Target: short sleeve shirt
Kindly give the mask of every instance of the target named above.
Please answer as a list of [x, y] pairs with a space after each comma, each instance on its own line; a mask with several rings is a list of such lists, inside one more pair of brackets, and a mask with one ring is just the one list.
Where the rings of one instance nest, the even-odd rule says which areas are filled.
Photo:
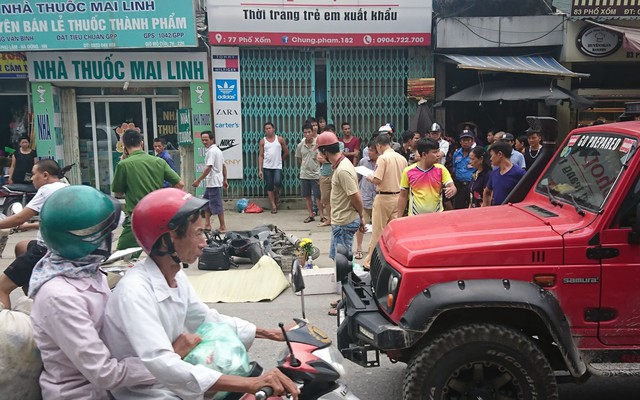
[[224, 157], [222, 152], [217, 145], [211, 145], [207, 150], [205, 156], [205, 166], [211, 166], [212, 168], [210, 172], [205, 179], [205, 183], [206, 187], [223, 187], [223, 173]]
[[138, 150], [133, 152], [126, 158], [118, 163], [115, 172], [111, 189], [113, 193], [125, 193], [125, 212], [130, 215], [136, 205], [145, 195], [163, 187], [163, 181], [167, 180], [173, 185], [180, 183], [180, 178], [163, 159], [148, 154], [141, 150]]
[[510, 161], [515, 165], [521, 168], [526, 168], [526, 164], [524, 155], [518, 151], [514, 149], [510, 158]]
[[500, 174], [500, 169], [498, 168], [492, 170], [486, 187], [493, 191], [493, 194], [491, 202], [492, 205], [498, 205], [502, 204], [511, 191], [516, 185], [525, 173], [525, 170], [515, 165], [514, 165], [504, 174]]
[[400, 191], [400, 183], [403, 171], [407, 166], [407, 161], [403, 156], [391, 149], [386, 149], [378, 158], [376, 162], [376, 168], [372, 177], [382, 180], [378, 187], [378, 191], [395, 193]]
[[438, 141], [439, 145], [439, 150], [443, 152], [444, 154], [440, 161], [440, 164], [444, 165], [446, 161], [446, 157], [448, 153], [450, 145], [448, 141], [444, 139], [441, 139]]
[[[68, 185], [64, 183], [59, 181], [44, 185], [38, 189], [37, 193], [32, 199], [26, 206], [37, 213], [40, 213], [42, 207], [49, 196], [56, 191]], [[36, 240], [39, 242], [44, 242], [39, 229], [38, 231]]]
[[304, 140], [298, 144], [296, 150], [296, 158], [301, 159], [300, 172], [300, 179], [318, 180], [320, 176], [320, 164], [317, 159], [318, 150], [315, 150], [315, 139], [311, 144], [307, 144]]
[[[376, 189], [375, 184], [364, 178], [361, 178], [359, 183], [361, 196], [363, 203], [363, 207], [366, 209], [373, 209], [373, 202], [376, 195]], [[374, 170], [376, 166], [376, 163], [368, 158], [364, 159], [361, 159], [358, 164], [360, 166], [364, 166], [372, 170]]]
[[490, 172], [485, 170], [480, 173], [474, 173], [474, 178], [471, 184], [470, 188], [471, 204], [470, 202], [471, 208], [481, 207], [483, 202], [483, 198], [484, 190], [487, 184], [488, 180], [490, 176]]
[[467, 182], [471, 182], [475, 168], [469, 166], [470, 159], [468, 154], [465, 156], [462, 148], [455, 150], [453, 157], [453, 164], [456, 180], [456, 181]]
[[[345, 140], [343, 138], [339, 139], [341, 143], [345, 144], [344, 145], [344, 151], [353, 152], [356, 150], [360, 150], [360, 141], [357, 137], [353, 136], [352, 136], [350, 141], [348, 143], [343, 141]], [[345, 155], [352, 163], [355, 157], [351, 156]]]
[[448, 170], [441, 164], [435, 164], [427, 170], [423, 170], [415, 164], [404, 169], [400, 186], [404, 190], [409, 190], [409, 215], [415, 215], [443, 211], [442, 200], [442, 188], [453, 181]]
[[349, 160], [345, 156], [334, 170], [332, 178], [330, 202], [331, 206], [331, 221], [332, 225], [346, 225], [354, 221], [359, 217], [358, 213], [353, 207], [351, 203], [350, 196], [357, 194], [359, 190], [357, 178], [357, 174], [355, 168]]

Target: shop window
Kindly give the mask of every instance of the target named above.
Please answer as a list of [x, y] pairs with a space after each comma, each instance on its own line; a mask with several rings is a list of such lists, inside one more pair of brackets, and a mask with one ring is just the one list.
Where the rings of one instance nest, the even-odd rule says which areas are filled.
[[4, 94], [28, 94], [28, 81], [22, 80], [0, 79], [1, 92]]
[[77, 97], [78, 96], [102, 95], [102, 89], [98, 87], [78, 87], [75, 89]]
[[625, 111], [625, 102], [629, 100], [596, 100], [596, 105], [592, 108], [581, 111], [578, 114], [578, 126], [588, 126], [599, 123], [594, 121], [602, 121], [602, 123], [610, 123], [615, 122], [620, 115]]
[[175, 96], [179, 95], [179, 88], [177, 87], [158, 87], [160, 88], [156, 88], [156, 95], [175, 95]]

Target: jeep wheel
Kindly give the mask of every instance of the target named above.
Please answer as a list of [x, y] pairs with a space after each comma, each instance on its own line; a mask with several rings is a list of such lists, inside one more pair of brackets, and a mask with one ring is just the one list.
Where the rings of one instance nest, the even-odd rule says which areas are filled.
[[514, 330], [503, 326], [490, 324], [472, 324], [451, 329], [441, 334], [414, 355], [408, 365], [403, 384], [404, 400], [433, 399], [441, 400], [490, 399], [513, 400], [558, 399], [556, 381], [552, 370], [544, 355], [531, 340], [524, 335]]

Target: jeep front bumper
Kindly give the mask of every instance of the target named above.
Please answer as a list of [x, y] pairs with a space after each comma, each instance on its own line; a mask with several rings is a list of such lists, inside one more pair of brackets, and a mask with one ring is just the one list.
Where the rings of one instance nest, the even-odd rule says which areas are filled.
[[[424, 332], [406, 330], [390, 321], [380, 311], [371, 290], [370, 280], [369, 276], [361, 280], [351, 274], [348, 280], [343, 286], [343, 297], [338, 314], [339, 324], [337, 338], [339, 348], [344, 357], [360, 365], [367, 367], [379, 366], [378, 351], [386, 352], [393, 350], [398, 350], [410, 347], [422, 336]], [[371, 353], [375, 353], [375, 359], [370, 358]]]

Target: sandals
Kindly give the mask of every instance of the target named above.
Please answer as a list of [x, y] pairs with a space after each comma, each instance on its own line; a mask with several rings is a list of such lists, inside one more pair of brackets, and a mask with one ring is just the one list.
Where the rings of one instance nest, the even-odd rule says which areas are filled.
[[330, 221], [323, 217], [320, 221], [321, 221], [321, 223], [316, 225], [319, 227], [323, 227], [332, 225], [331, 224]]
[[322, 217], [320, 220], [321, 223], [323, 223], [327, 222], [327, 218], [326, 217]]
[[334, 301], [333, 301], [329, 304], [331, 308], [337, 308], [337, 306], [341, 300], [342, 299], [338, 299]]
[[305, 223], [309, 223], [315, 221], [314, 217], [310, 216], [306, 218], [303, 222]]
[[363, 252], [361, 251], [357, 251], [354, 257], [354, 258], [359, 260], [363, 258]]
[[271, 214], [277, 214], [277, 212], [278, 212], [276, 208], [272, 208], [271, 210]]
[[338, 312], [336, 308], [332, 308], [328, 311], [328, 315], [330, 316], [334, 316], [334, 317], [338, 315]]

